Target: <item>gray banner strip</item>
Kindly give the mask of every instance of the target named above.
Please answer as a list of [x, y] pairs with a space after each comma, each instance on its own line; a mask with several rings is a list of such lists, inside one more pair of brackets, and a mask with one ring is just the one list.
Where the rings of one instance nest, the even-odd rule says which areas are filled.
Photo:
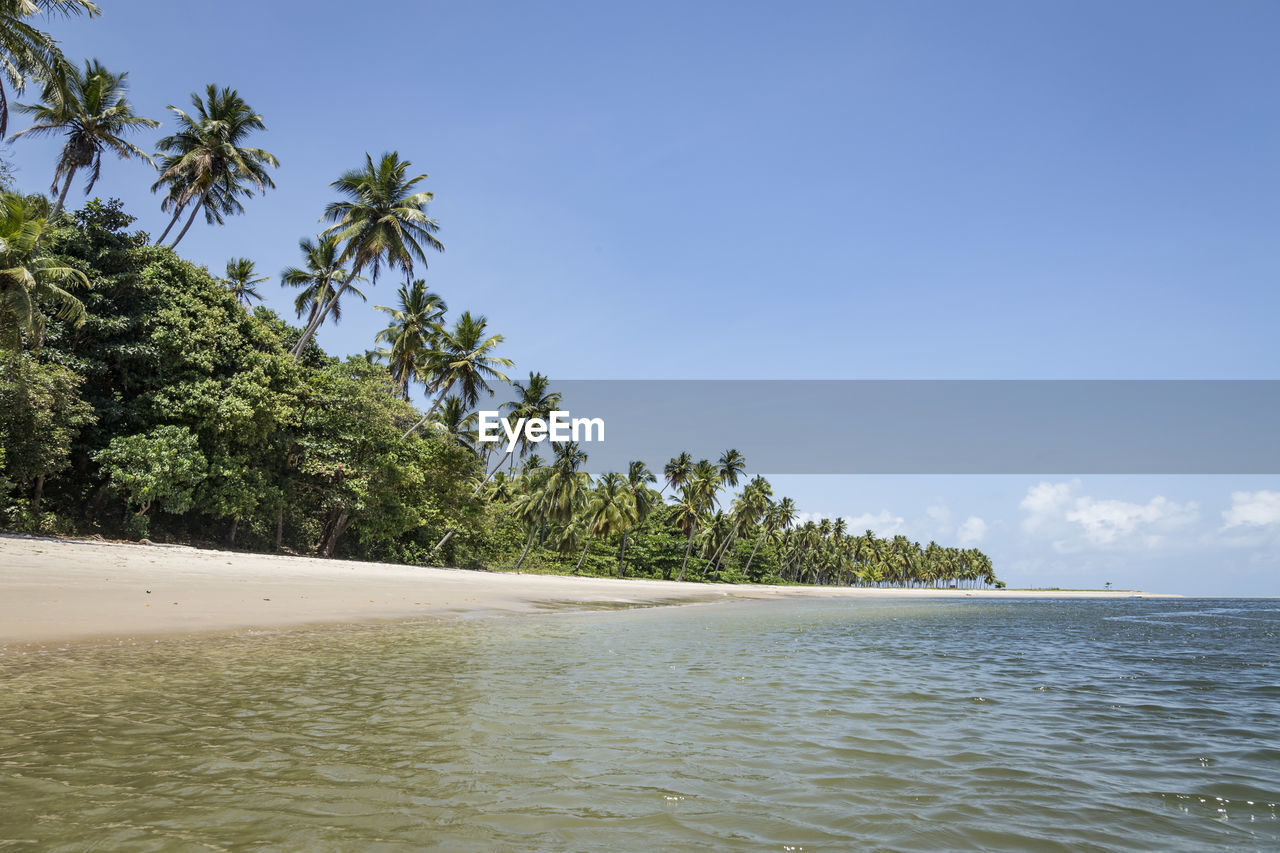
[[[639, 380], [579, 380], [552, 382], [573, 418], [604, 418], [605, 441], [583, 444], [591, 471], [624, 470], [629, 460], [642, 459], [656, 469], [682, 450], [712, 460], [728, 447], [744, 453], [754, 474], [1280, 474], [1280, 380], [1101, 381]], [[549, 459], [549, 446], [534, 451]]]

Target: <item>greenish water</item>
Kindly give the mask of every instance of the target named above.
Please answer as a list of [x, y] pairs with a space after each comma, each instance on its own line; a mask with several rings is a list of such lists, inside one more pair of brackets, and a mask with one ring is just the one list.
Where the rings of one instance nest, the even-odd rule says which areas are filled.
[[1268, 601], [1105, 601], [768, 602], [501, 618], [197, 639], [0, 657], [0, 849], [83, 850], [271, 849], [276, 850], [853, 850], [858, 849], [1179, 850], [1280, 848], [1280, 604]]

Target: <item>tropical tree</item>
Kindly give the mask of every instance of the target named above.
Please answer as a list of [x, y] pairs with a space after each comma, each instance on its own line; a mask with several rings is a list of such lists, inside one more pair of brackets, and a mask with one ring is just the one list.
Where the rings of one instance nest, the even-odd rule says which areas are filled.
[[680, 571], [676, 580], [682, 581], [688, 564], [695, 538], [703, 519], [709, 511], [716, 506], [721, 482], [720, 472], [706, 460], [700, 460], [693, 468], [682, 490], [677, 506], [678, 525], [687, 537], [686, 549]]
[[670, 459], [664, 467], [664, 484], [661, 491], [664, 492], [668, 486], [677, 489], [685, 483], [693, 470], [693, 461], [689, 452], [685, 451]]
[[[377, 163], [367, 153], [365, 168], [348, 171], [330, 185], [344, 198], [329, 204], [324, 211], [324, 219], [334, 223], [325, 233], [344, 246], [339, 261], [350, 262], [353, 276], [368, 271], [374, 285], [383, 266], [398, 268], [408, 277], [413, 275], [416, 260], [427, 266], [426, 249], [443, 252], [445, 246], [434, 236], [440, 226], [426, 215], [426, 206], [434, 197], [431, 192], [414, 190], [428, 175], [409, 176], [410, 161], [400, 159], [397, 152], [384, 153]], [[327, 303], [310, 322], [294, 348], [294, 356], [298, 356], [330, 310]], [[331, 301], [336, 301], [348, 284], [340, 284]]]
[[427, 290], [425, 281], [418, 279], [409, 284], [402, 284], [398, 290], [399, 308], [378, 305], [374, 307], [390, 316], [389, 326], [377, 333], [376, 340], [389, 345], [383, 352], [399, 393], [404, 400], [409, 401], [409, 383], [419, 378], [419, 370], [425, 353], [433, 349], [448, 305], [439, 295]]
[[744, 573], [748, 573], [762, 542], [778, 531], [789, 528], [794, 522], [797, 516], [797, 510], [794, 501], [787, 496], [775, 503], [771, 502], [765, 511], [760, 533], [744, 568]]
[[451, 329], [441, 329], [434, 349], [427, 353], [425, 361], [431, 380], [428, 386], [428, 393], [437, 394], [436, 400], [425, 415], [404, 433], [403, 438], [407, 438], [428, 422], [444, 398], [454, 392], [468, 408], [474, 408], [482, 392], [493, 396], [490, 380], [509, 381], [497, 368], [510, 366], [514, 363], [509, 359], [492, 355], [497, 346], [503, 342], [503, 335], [486, 335], [487, 320], [483, 315], [475, 316], [465, 311]]
[[45, 245], [46, 220], [39, 208], [44, 202], [34, 203], [18, 195], [6, 194], [0, 197], [0, 348], [19, 350], [23, 335], [31, 335], [39, 342], [44, 337], [45, 317], [41, 310], [41, 303], [52, 305], [55, 315], [76, 325], [83, 324], [86, 314], [83, 303], [61, 285], [75, 283], [88, 287], [90, 282], [83, 272], [60, 263], [49, 254]]
[[[587, 532], [588, 545], [592, 538], [607, 538], [612, 535], [624, 535], [639, 521], [633, 491], [629, 488], [627, 479], [617, 472], [610, 472], [601, 477], [588, 498], [583, 517]], [[623, 572], [622, 555], [620, 550], [618, 571], [621, 578]]]
[[[69, 15], [86, 14], [91, 17], [100, 14], [99, 6], [89, 0], [0, 0], [0, 63], [3, 67], [3, 78], [7, 78], [14, 91], [21, 94], [30, 78], [55, 83], [64, 77], [70, 66], [53, 37], [34, 26], [32, 20], [41, 13]], [[8, 108], [7, 95], [0, 77], [0, 138], [7, 134]]]
[[[657, 481], [656, 477], [644, 462], [636, 460], [629, 463], [626, 481], [631, 503], [634, 509], [634, 525], [643, 524], [657, 504], [661, 502], [661, 495], [648, 485]], [[618, 572], [620, 578], [625, 576], [624, 563], [627, 541], [627, 530], [622, 530], [620, 540]]]
[[49, 218], [54, 218], [62, 210], [73, 179], [79, 169], [92, 169], [84, 191], [88, 195], [99, 178], [104, 150], [113, 152], [121, 159], [140, 159], [155, 167], [150, 156], [122, 137], [143, 128], [157, 128], [160, 122], [136, 115], [127, 99], [127, 72], [113, 75], [96, 60], [86, 60], [83, 69], [70, 66], [63, 80], [46, 82], [40, 103], [32, 105], [19, 104], [17, 109], [33, 117], [32, 127], [13, 135], [14, 139], [27, 135], [38, 136], [65, 134], [65, 141], [56, 166], [50, 192], [58, 194]]
[[178, 116], [178, 133], [160, 139], [158, 148], [167, 158], [159, 179], [152, 187], [153, 192], [163, 187], [168, 189], [168, 202], [174, 216], [156, 243], [163, 241], [187, 206], [192, 208], [189, 218], [171, 245], [176, 246], [188, 231], [196, 216], [212, 197], [223, 202], [222, 207], [206, 209], [206, 220], [217, 221], [216, 214], [238, 213], [243, 209], [236, 199], [275, 187], [267, 168], [280, 165], [274, 155], [263, 149], [246, 146], [245, 141], [253, 132], [267, 129], [262, 116], [254, 111], [234, 89], [208, 84], [204, 98], [192, 92], [193, 114], [188, 113], [172, 105], [166, 107]]
[[367, 297], [351, 283], [365, 279], [351, 275], [340, 260], [340, 245], [332, 236], [322, 236], [313, 240], [304, 238], [299, 241], [299, 247], [303, 254], [304, 267], [287, 267], [281, 274], [281, 285], [302, 288], [295, 300], [295, 307], [298, 318], [307, 313], [308, 324], [317, 317], [325, 305], [329, 305], [329, 312], [336, 324], [341, 319], [341, 305], [337, 295], [339, 287], [364, 301]]
[[[525, 419], [537, 418], [548, 421], [552, 412], [558, 410], [562, 402], [562, 393], [549, 391], [549, 378], [540, 373], [530, 372], [528, 381], [524, 383], [518, 381], [511, 383], [518, 396], [504, 405], [507, 420], [513, 424]], [[522, 431], [515, 445], [510, 447], [496, 465], [490, 475], [510, 459], [518, 449], [521, 457], [529, 452], [530, 443]]]
[[267, 281], [267, 276], [257, 276], [254, 262], [247, 258], [240, 257], [228, 261], [225, 270], [226, 276], [224, 280], [237, 302], [247, 307], [252, 300], [262, 301], [262, 297], [256, 286]]

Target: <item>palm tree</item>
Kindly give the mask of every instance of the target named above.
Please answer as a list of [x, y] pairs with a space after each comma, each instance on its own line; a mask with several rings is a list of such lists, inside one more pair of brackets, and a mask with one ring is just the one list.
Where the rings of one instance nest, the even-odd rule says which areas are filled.
[[436, 412], [431, 423], [432, 428], [448, 436], [451, 442], [474, 453], [476, 449], [474, 438], [477, 416], [474, 411], [469, 411], [467, 406], [456, 395], [445, 399]]
[[17, 109], [33, 117], [34, 125], [14, 135], [13, 140], [28, 134], [39, 136], [65, 132], [66, 139], [57, 164], [50, 192], [59, 193], [49, 216], [54, 219], [63, 208], [72, 181], [79, 168], [91, 168], [92, 172], [85, 188], [86, 195], [91, 192], [100, 175], [103, 152], [111, 150], [121, 159], [137, 158], [155, 166], [150, 156], [121, 137], [140, 128], [157, 128], [160, 122], [134, 114], [127, 98], [127, 73], [113, 74], [94, 60], [86, 60], [83, 70], [70, 66], [62, 83], [46, 82], [40, 104], [30, 105], [19, 104]]
[[298, 242], [304, 258], [304, 268], [288, 267], [281, 274], [281, 285], [303, 288], [294, 301], [298, 318], [308, 314], [308, 323], [315, 319], [325, 304], [331, 304], [330, 312], [336, 324], [341, 319], [341, 309], [336, 289], [344, 287], [345, 291], [359, 297], [363, 301], [367, 297], [351, 283], [364, 278], [351, 276], [339, 259], [339, 244], [334, 238], [322, 236], [314, 240], [303, 238]]
[[794, 501], [788, 497], [784, 497], [778, 502], [769, 504], [765, 512], [761, 532], [757, 539], [743, 571], [749, 574], [750, 567], [757, 553], [762, 542], [778, 530], [789, 528], [794, 523], [797, 513]]
[[745, 459], [741, 453], [735, 449], [729, 449], [722, 454], [718, 461], [720, 477], [722, 482], [731, 488], [736, 486], [740, 477], [745, 470]]
[[[352, 263], [352, 273], [358, 275], [368, 269], [375, 285], [382, 266], [387, 265], [402, 270], [407, 278], [413, 274], [415, 259], [427, 267], [426, 248], [442, 253], [445, 247], [435, 236], [439, 225], [427, 216], [426, 206], [434, 197], [431, 192], [413, 190], [428, 177], [425, 173], [410, 178], [408, 170], [412, 163], [400, 159], [397, 152], [384, 153], [376, 165], [367, 153], [365, 168], [348, 171], [330, 185], [346, 199], [330, 203], [325, 210], [323, 219], [335, 223], [325, 233], [345, 245], [340, 260]], [[329, 311], [326, 305], [304, 331], [294, 349], [296, 358]], [[341, 295], [344, 286], [339, 286], [334, 298]]]
[[681, 487], [687, 480], [693, 468], [693, 461], [689, 452], [685, 451], [670, 459], [664, 467], [664, 484], [661, 491], [665, 493], [665, 488], [669, 486], [675, 489]]
[[385, 352], [392, 376], [403, 399], [409, 401], [409, 383], [417, 378], [423, 355], [434, 347], [448, 305], [438, 294], [428, 291], [424, 280], [418, 279], [409, 284], [401, 285], [398, 291], [400, 306], [396, 308], [378, 305], [374, 308], [390, 315], [390, 325], [376, 335], [376, 340], [391, 345]]
[[402, 439], [406, 439], [429, 420], [443, 399], [456, 389], [456, 393], [468, 408], [474, 408], [481, 393], [494, 394], [489, 380], [510, 381], [496, 368], [512, 366], [511, 359], [490, 355], [503, 340], [503, 335], [485, 336], [487, 321], [484, 316], [473, 317], [470, 312], [464, 312], [451, 330], [441, 329], [435, 348], [426, 354], [426, 363], [432, 378], [427, 391], [439, 395], [426, 414], [403, 434]]
[[225, 268], [226, 276], [225, 281], [229, 289], [239, 303], [247, 308], [252, 300], [262, 301], [262, 297], [257, 289], [258, 285], [268, 280], [267, 276], [257, 276], [254, 262], [247, 258], [240, 257], [228, 261]]
[[278, 160], [267, 150], [244, 146], [244, 141], [252, 132], [266, 129], [262, 116], [254, 111], [234, 89], [208, 84], [205, 99], [197, 93], [191, 94], [194, 116], [172, 105], [167, 106], [178, 118], [179, 132], [159, 140], [158, 149], [169, 157], [159, 179], [152, 187], [153, 192], [163, 186], [169, 188], [169, 207], [174, 210], [174, 216], [156, 243], [162, 243], [187, 205], [193, 205], [190, 217], [171, 245], [175, 247], [186, 234], [197, 214], [207, 204], [211, 195], [220, 192], [227, 200], [238, 196], [251, 196], [254, 190], [262, 192], [275, 186], [268, 173], [268, 167], [278, 167]]
[[[661, 501], [660, 493], [652, 489], [649, 484], [657, 481], [656, 477], [643, 461], [633, 461], [629, 463], [626, 481], [634, 511], [636, 525], [642, 524], [647, 518], [655, 505]], [[625, 577], [624, 562], [627, 540], [627, 532], [623, 530], [621, 537], [618, 568], [619, 578]]]
[[[599, 481], [587, 501], [584, 516], [587, 532], [588, 546], [592, 538], [606, 538], [615, 534], [623, 535], [637, 523], [637, 511], [635, 501], [626, 479], [620, 473], [606, 473]], [[622, 559], [620, 555], [619, 562], [619, 576], [622, 576]], [[587, 552], [584, 546], [583, 555]]]
[[[92, 17], [101, 13], [99, 7], [90, 0], [0, 0], [0, 64], [14, 91], [21, 93], [31, 77], [58, 85], [70, 67], [54, 39], [48, 34], [33, 26], [30, 19], [41, 13], [59, 13], [68, 16], [84, 13]], [[0, 81], [0, 138], [7, 134], [8, 108], [7, 96]]]
[[83, 303], [60, 285], [67, 282], [77, 282], [88, 288], [89, 283], [85, 274], [71, 267], [61, 265], [48, 254], [44, 245], [45, 217], [23, 197], [6, 193], [0, 199], [0, 348], [19, 350], [24, 333], [41, 340], [46, 322], [38, 303], [45, 302], [55, 305], [55, 315], [76, 325], [82, 324], [86, 315]]
[[676, 580], [682, 581], [687, 567], [695, 537], [703, 518], [717, 503], [721, 481], [719, 471], [706, 460], [700, 460], [693, 468], [682, 490], [681, 497], [677, 505], [677, 517], [680, 528], [687, 536], [687, 544], [681, 568]]
[[[527, 384], [513, 381], [512, 386], [518, 393], [518, 398], [505, 404], [503, 408], [507, 409], [507, 419], [513, 424], [522, 419], [539, 418], [545, 420], [549, 419], [552, 412], [558, 410], [562, 402], [562, 393], [549, 391], [549, 377], [536, 372], [530, 372]], [[529, 442], [522, 432], [514, 447], [510, 447], [491, 472], [490, 476], [513, 456], [518, 447], [521, 456], [529, 451]]]

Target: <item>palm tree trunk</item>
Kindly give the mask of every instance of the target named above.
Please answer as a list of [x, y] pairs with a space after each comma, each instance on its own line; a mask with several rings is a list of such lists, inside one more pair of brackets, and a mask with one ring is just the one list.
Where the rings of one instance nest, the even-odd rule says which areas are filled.
[[[737, 532], [740, 524], [736, 522], [730, 533], [723, 542], [712, 557], [712, 562], [714, 562], [714, 571], [718, 572], [725, 552], [730, 544], [736, 537]], [[705, 568], [703, 573], [705, 576]]]
[[351, 279], [355, 277], [353, 273], [333, 294], [317, 312], [313, 307], [313, 315], [308, 325], [291, 351], [296, 362], [306, 345], [350, 284]]
[[275, 535], [275, 550], [279, 551], [282, 545], [283, 531], [283, 523], [284, 509], [282, 504], [277, 510], [276, 528]]
[[185, 208], [185, 203], [176, 206], [174, 214], [165, 230], [155, 242], [155, 245], [161, 245], [169, 233], [178, 220]]
[[682, 582], [690, 556], [695, 532], [697, 528], [691, 528], [689, 535], [683, 562], [679, 573], [676, 579], [677, 582]]
[[750, 567], [764, 537], [763, 531], [758, 537], [744, 569], [744, 574], [749, 572]]
[[401, 438], [402, 442], [424, 425], [426, 424], [452, 388], [457, 379], [452, 379], [435, 401], [422, 419], [405, 432]]
[[625, 578], [624, 561], [627, 537], [625, 533], [623, 533], [621, 539], [618, 567], [618, 577], [621, 579]]
[[39, 474], [36, 479], [34, 492], [31, 504], [31, 511], [34, 516], [38, 516], [42, 501], [43, 489], [45, 478], [45, 474]]
[[581, 568], [589, 547], [591, 543], [591, 539], [588, 537], [578, 560], [573, 571], [573, 574], [578, 574]]
[[205, 203], [205, 196], [202, 195], [193, 209], [192, 213], [181, 231], [170, 246], [170, 248], [175, 248], [187, 232], [193, 223], [197, 214]]
[[59, 195], [50, 213], [49, 219], [51, 220], [57, 217], [63, 208], [74, 175], [78, 167], [72, 166], [68, 171]]
[[514, 569], [516, 572], [520, 569], [531, 548], [535, 534], [537, 529], [537, 525], [531, 525], [529, 536], [524, 549]]
[[428, 558], [432, 557], [441, 548], [449, 541], [456, 531], [451, 528], [434, 547], [428, 556]]
[[234, 546], [236, 536], [238, 527], [239, 518], [237, 517], [232, 519], [226, 538], [226, 545], [230, 547]]

